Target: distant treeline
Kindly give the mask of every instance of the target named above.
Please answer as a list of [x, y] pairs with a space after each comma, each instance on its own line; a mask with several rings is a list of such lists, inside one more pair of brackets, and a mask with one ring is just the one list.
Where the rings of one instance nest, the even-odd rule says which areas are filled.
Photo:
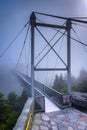
[[[78, 79], [77, 77], [76, 79], [73, 75], [71, 78], [72, 91], [76, 91], [84, 93], [87, 93], [87, 73], [83, 68], [80, 72]], [[56, 75], [54, 80], [52, 88], [56, 90], [57, 91], [61, 92], [62, 93], [66, 93], [67, 91], [67, 77], [66, 76], [64, 77], [63, 78], [62, 73], [60, 76]]]

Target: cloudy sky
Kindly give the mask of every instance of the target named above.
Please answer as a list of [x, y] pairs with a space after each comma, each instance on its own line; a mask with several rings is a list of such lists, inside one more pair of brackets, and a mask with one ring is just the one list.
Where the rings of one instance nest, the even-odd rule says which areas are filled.
[[[54, 15], [68, 17], [87, 17], [87, 0], [43, 0], [45, 1], [41, 0], [0, 0], [0, 56], [6, 47], [7, 48], [9, 44], [20, 30], [29, 19], [30, 15], [33, 12], [31, 11], [47, 13]], [[74, 43], [72, 43], [72, 58], [71, 62], [72, 68], [72, 74], [76, 76], [78, 76], [78, 74], [81, 68], [83, 68], [87, 70], [87, 56], [86, 58], [87, 52], [87, 48], [84, 48], [82, 45]], [[3, 57], [0, 58], [0, 65], [12, 65], [16, 64], [20, 52], [20, 48], [22, 47], [26, 29], [25, 30], [21, 35], [20, 37], [16, 42], [16, 43], [11, 46], [11, 47], [6, 53]], [[82, 42], [86, 43], [87, 41], [86, 35], [87, 33], [86, 28], [86, 24], [84, 30], [83, 27], [74, 25], [73, 27], [79, 36], [79, 38]], [[65, 56], [64, 48], [62, 52]], [[74, 32], [73, 31], [72, 36], [74, 36]], [[40, 20], [41, 20], [40, 16], [38, 16]], [[76, 36], [75, 37], [76, 39]]]

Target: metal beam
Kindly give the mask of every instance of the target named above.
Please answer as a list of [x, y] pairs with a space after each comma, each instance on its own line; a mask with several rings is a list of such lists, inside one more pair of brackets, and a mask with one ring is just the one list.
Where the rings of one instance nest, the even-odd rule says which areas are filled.
[[71, 94], [71, 39], [70, 41], [71, 37], [71, 20], [68, 19], [66, 24], [67, 28], [67, 76], [68, 90], [68, 94]]
[[[69, 18], [65, 17], [57, 16], [49, 14], [42, 13], [36, 12], [35, 13], [47, 16], [51, 17], [58, 18], [66, 20], [68, 20], [81, 23], [87, 24], [87, 21], [79, 20], [75, 18], [73, 18], [69, 17], [71, 18], [67, 17]], [[84, 18], [84, 17], [83, 16], [83, 18]]]
[[35, 71], [66, 71], [68, 69], [66, 68], [34, 68]]
[[65, 29], [66, 31], [66, 26], [55, 25], [51, 24], [43, 23], [35, 23], [35, 26], [47, 27], [54, 28]]
[[34, 97], [34, 26], [36, 19], [36, 18], [33, 12], [30, 17], [31, 31], [31, 89], [32, 97]]

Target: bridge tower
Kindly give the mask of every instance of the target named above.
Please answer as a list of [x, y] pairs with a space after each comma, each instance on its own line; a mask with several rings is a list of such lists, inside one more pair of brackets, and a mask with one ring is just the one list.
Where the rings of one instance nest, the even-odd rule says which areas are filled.
[[[67, 82], [68, 90], [68, 94], [71, 94], [71, 39], [70, 41], [71, 37], [71, 19], [67, 18], [66, 19], [66, 26], [57, 25], [53, 24], [45, 23], [40, 23], [42, 22], [38, 23], [36, 20], [36, 17], [34, 12], [33, 12], [30, 17], [31, 33], [31, 80], [32, 94], [33, 98], [34, 96], [34, 71], [67, 71]], [[34, 46], [34, 42], [35, 32], [34, 28], [38, 26], [42, 27], [55, 28], [63, 29], [67, 31], [67, 65], [66, 63], [65, 68], [36, 68], [34, 65], [34, 53], [35, 51]], [[55, 52], [55, 51], [52, 47], [51, 49]], [[61, 60], [63, 62], [62, 58], [60, 57], [59, 57]], [[50, 45], [49, 45], [50, 47], [52, 46]]]

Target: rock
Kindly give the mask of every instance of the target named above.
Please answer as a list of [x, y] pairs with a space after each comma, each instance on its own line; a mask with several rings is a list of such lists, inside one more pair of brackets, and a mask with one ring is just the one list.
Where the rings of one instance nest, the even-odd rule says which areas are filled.
[[86, 128], [87, 124], [83, 121], [78, 121], [77, 124], [81, 126], [85, 126]]
[[87, 126], [87, 124], [83, 121], [79, 121], [77, 122], [78, 128], [78, 129], [85, 130], [85, 129]]
[[44, 122], [43, 121], [39, 119], [35, 119], [33, 123], [35, 125], [40, 125]]
[[53, 127], [56, 123], [53, 121], [51, 121], [50, 125], [51, 124]]
[[52, 130], [58, 130], [57, 126], [52, 126]]
[[69, 125], [68, 130], [72, 130], [74, 129], [70, 126]]
[[35, 119], [41, 119], [41, 115], [39, 114], [35, 114], [34, 120]]
[[87, 115], [82, 115], [81, 113], [80, 118], [80, 120], [87, 120]]
[[48, 116], [44, 114], [42, 114], [42, 120], [49, 121], [50, 120]]
[[[49, 130], [49, 128], [45, 126], [41, 125], [40, 126], [40, 130]], [[36, 129], [35, 128], [35, 130], [36, 130]]]
[[58, 118], [62, 119], [66, 117], [63, 115], [57, 115], [57, 119]]
[[58, 128], [60, 129], [57, 130], [67, 130], [67, 126], [66, 128], [63, 124], [58, 124]]
[[50, 123], [46, 122], [48, 121], [44, 121], [43, 120], [42, 125], [46, 126], [50, 128]]
[[32, 129], [30, 130], [39, 130], [39, 127], [37, 125], [33, 125]]
[[79, 125], [78, 128], [78, 129], [83, 130], [85, 130], [86, 127], [84, 126]]

